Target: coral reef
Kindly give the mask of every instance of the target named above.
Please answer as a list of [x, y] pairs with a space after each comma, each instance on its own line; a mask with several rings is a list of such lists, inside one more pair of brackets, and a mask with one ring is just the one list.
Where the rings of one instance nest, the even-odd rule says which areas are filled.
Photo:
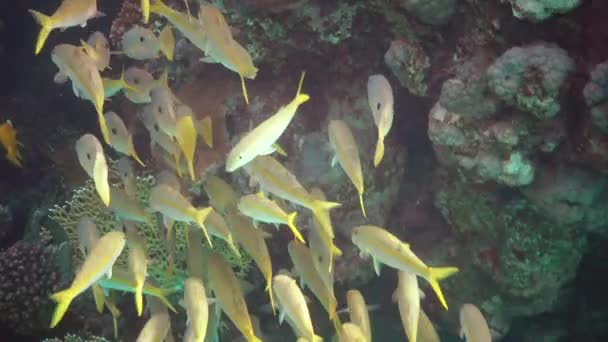
[[455, 0], [400, 0], [400, 5], [417, 17], [421, 21], [427, 24], [436, 25], [441, 25], [446, 24], [455, 12], [457, 1]]
[[[120, 221], [107, 210], [96, 193], [93, 184], [89, 182], [84, 186], [76, 190], [70, 200], [62, 205], [57, 205], [49, 210], [49, 217], [59, 223], [67, 233], [72, 252], [74, 266], [82, 263], [81, 253], [77, 253], [78, 245], [76, 226], [81, 217], [89, 217], [95, 222], [99, 231], [103, 233], [113, 230], [118, 226]], [[185, 277], [185, 260], [186, 256], [185, 247], [185, 232], [186, 224], [177, 222], [175, 224], [176, 239], [175, 262], [176, 268], [173, 274], [167, 274], [168, 262], [168, 256], [158, 218], [154, 215], [151, 225], [140, 223], [136, 225], [142, 235], [145, 239], [149, 258], [151, 259], [148, 269], [148, 276], [165, 288], [180, 287]], [[247, 272], [251, 264], [251, 260], [246, 253], [241, 253], [245, 256], [239, 260], [230, 250], [224, 241], [216, 239], [213, 246], [222, 253], [230, 263], [236, 267], [240, 275]], [[152, 176], [137, 177], [137, 199], [144, 208], [149, 208], [148, 200], [149, 192], [155, 181]], [[123, 255], [118, 259], [117, 264], [126, 267], [127, 257]]]
[[402, 86], [406, 87], [413, 95], [420, 96], [426, 95], [427, 90], [426, 79], [426, 75], [430, 66], [430, 62], [428, 57], [420, 45], [414, 42], [410, 42], [403, 40], [394, 40], [391, 44], [384, 56], [384, 60], [386, 64], [397, 78]]
[[502, 100], [508, 104], [512, 105], [525, 112], [529, 112], [541, 120], [555, 116], [559, 112], [561, 107], [557, 98], [566, 78], [574, 70], [574, 62], [563, 49], [551, 44], [537, 43], [537, 44], [521, 47], [515, 47], [508, 50], [489, 67], [487, 73], [489, 88]]
[[22, 335], [34, 335], [47, 329], [50, 312], [51, 302], [49, 295], [59, 289], [63, 284], [56, 260], [56, 248], [47, 245], [45, 241], [19, 241], [0, 253], [0, 324], [11, 329]]
[[106, 338], [97, 336], [82, 337], [77, 335], [72, 334], [68, 334], [61, 338], [51, 338], [45, 339], [41, 342], [110, 342]]
[[608, 134], [608, 61], [606, 61], [595, 66], [595, 67], [590, 74], [590, 79], [583, 89], [583, 94], [587, 105], [590, 109], [591, 119], [594, 125], [600, 129], [604, 133]]
[[535, 22], [541, 21], [549, 18], [557, 14], [563, 14], [577, 7], [581, 4], [581, 0], [509, 0], [512, 7], [513, 14], [518, 18], [525, 19]]

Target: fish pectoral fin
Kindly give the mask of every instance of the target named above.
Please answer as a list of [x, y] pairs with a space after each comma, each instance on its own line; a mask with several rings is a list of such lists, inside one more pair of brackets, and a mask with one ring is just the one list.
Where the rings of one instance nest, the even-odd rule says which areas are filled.
[[113, 278], [112, 277], [112, 268], [109, 268], [108, 272], [106, 273], [106, 277], [109, 279]]
[[373, 264], [374, 269], [377, 276], [380, 276], [381, 268], [381, 264], [376, 258], [372, 258]]
[[220, 62], [209, 56], [205, 57], [203, 57], [199, 59], [200, 62], [207, 63], [215, 64], [220, 63]]
[[286, 312], [285, 314], [285, 310], [283, 310], [279, 309], [279, 325], [281, 325], [285, 318]]
[[337, 156], [338, 155], [334, 154], [331, 161], [331, 166], [332, 168], [335, 167], [335, 166], [337, 162]]
[[94, 18], [99, 18], [104, 17], [107, 15], [103, 12], [99, 11], [97, 11], [93, 17]]
[[465, 334], [464, 329], [462, 326], [459, 332], [459, 335], [460, 339], [464, 339], [465, 338]]

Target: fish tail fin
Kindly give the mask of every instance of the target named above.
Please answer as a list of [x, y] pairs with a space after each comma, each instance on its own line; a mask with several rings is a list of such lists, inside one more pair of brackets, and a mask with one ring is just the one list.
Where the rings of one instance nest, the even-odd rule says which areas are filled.
[[166, 25], [164, 29], [161, 32], [159, 36], [160, 46], [161, 53], [166, 56], [169, 61], [173, 61], [174, 56], [175, 44], [175, 38], [172, 30], [171, 25]]
[[444, 297], [441, 289], [439, 285], [438, 281], [446, 278], [458, 272], [460, 270], [455, 267], [440, 267], [438, 268], [429, 268], [429, 274], [427, 280], [436, 294], [443, 307], [447, 310], [448, 308], [447, 303]]
[[295, 224], [295, 220], [297, 216], [297, 212], [295, 211], [287, 216], [287, 224], [288, 226], [291, 230], [295, 238], [299, 240], [300, 242], [305, 243], [305, 241], [302, 235], [298, 229]]
[[256, 336], [255, 335], [253, 331], [252, 331], [250, 335], [247, 337], [247, 341], [250, 342], [261, 342], [263, 341]]
[[136, 311], [138, 316], [141, 317], [143, 310], [143, 281], [142, 283], [137, 285], [135, 288], [135, 294], [134, 292]]
[[183, 174], [181, 168], [180, 162], [181, 160], [181, 155], [180, 153], [176, 153], [172, 156], [174, 156], [175, 165], [178, 176], [180, 179], [183, 178]]
[[129, 155], [135, 159], [142, 167], [145, 166], [145, 165], [136, 152], [134, 147], [132, 135], [129, 138]]
[[209, 244], [209, 247], [213, 247], [210, 237], [204, 224], [205, 221], [210, 212], [213, 210], [212, 207], [207, 207], [196, 211], [196, 221], [203, 231], [206, 239]]
[[309, 340], [312, 342], [323, 342], [323, 338], [317, 335], [313, 335], [311, 339]]
[[104, 100], [102, 95], [102, 97], [101, 104], [96, 103], [95, 105], [98, 115], [98, 119], [103, 138], [106, 144], [110, 145], [110, 136], [109, 132], [104, 115], [103, 114], [103, 102]]
[[143, 18], [144, 23], [146, 24], [149, 22], [150, 8], [150, 0], [141, 0], [141, 7]]
[[196, 142], [197, 134], [196, 130], [192, 116], [184, 116], [177, 121], [176, 128], [176, 135], [178, 143], [182, 151], [186, 158], [189, 173], [192, 181], [196, 180], [195, 179], [194, 168], [194, 158], [196, 147]]
[[322, 200], [314, 200], [312, 204], [313, 210], [313, 211], [330, 210], [336, 208], [341, 207], [342, 203], [324, 201]]
[[244, 76], [239, 74], [239, 75], [241, 82], [242, 91], [246, 104], [249, 105], [249, 101], [246, 87], [245, 82]]
[[41, 29], [38, 36], [35, 48], [35, 55], [38, 55], [42, 49], [52, 29], [52, 21], [51, 17], [37, 11], [29, 9], [29, 12], [40, 25]]
[[360, 205], [362, 212], [363, 215], [366, 219], [367, 217], [366, 212], [363, 200], [363, 191], [359, 192], [359, 199]]
[[104, 295], [103, 291], [99, 285], [99, 284], [96, 283], [92, 285], [92, 290], [95, 303], [97, 311], [102, 314], [104, 307], [105, 302], [104, 299]]
[[328, 215], [324, 213], [324, 212], [334, 208], [340, 207], [341, 205], [340, 203], [323, 201], [321, 200], [313, 200], [309, 208], [312, 210], [314, 216], [317, 220], [320, 225], [325, 229], [330, 229], [327, 227], [331, 227], [331, 220]]
[[154, 296], [159, 299], [163, 304], [169, 308], [172, 312], [177, 313], [176, 309], [175, 308], [166, 297], [176, 291], [174, 290], [176, 289], [160, 289], [159, 293], [158, 293]]
[[228, 242], [228, 245], [232, 252], [233, 252], [240, 260], [241, 256], [240, 252], [237, 246], [232, 238], [230, 238]]
[[342, 256], [343, 252], [334, 244], [332, 244], [331, 249], [331, 255], [339, 257]]
[[127, 90], [130, 91], [137, 93], [139, 92], [138, 89], [127, 83], [125, 79], [125, 72], [124, 65], [123, 65], [120, 78], [119, 81], [122, 88]]
[[295, 98], [295, 102], [299, 105], [309, 100], [310, 98], [311, 97], [307, 94], [301, 93], [301, 90], [303, 82], [305, 75], [305, 71], [302, 71], [298, 86], [297, 92]]
[[[268, 281], [265, 291], [266, 290], [268, 293], [270, 302], [273, 315], [276, 315], [276, 307], [274, 301], [274, 296], [273, 296], [271, 280]], [[269, 279], [272, 279], [272, 277], [269, 277]]]
[[71, 289], [68, 289], [61, 291], [51, 295], [49, 298], [58, 303], [53, 313], [50, 328], [54, 328], [61, 320], [68, 308], [71, 302], [75, 297]]
[[379, 135], [374, 155], [374, 167], [377, 167], [383, 158], [384, 152], [384, 139], [383, 137]]
[[167, 5], [160, 0], [150, 0], [150, 6], [149, 8], [150, 12], [156, 13], [161, 15], [165, 15], [167, 13], [171, 10]]

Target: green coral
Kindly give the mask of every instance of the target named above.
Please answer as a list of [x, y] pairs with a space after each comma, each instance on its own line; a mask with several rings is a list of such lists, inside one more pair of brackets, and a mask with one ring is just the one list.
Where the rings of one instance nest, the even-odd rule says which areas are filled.
[[[88, 181], [86, 185], [76, 190], [71, 199], [61, 205], [57, 205], [49, 210], [49, 217], [62, 226], [66, 233], [72, 250], [73, 265], [80, 265], [83, 260], [82, 255], [78, 252], [77, 223], [83, 217], [89, 217], [95, 222], [99, 231], [103, 234], [115, 229], [120, 223], [103, 204], [99, 198], [92, 183]], [[152, 224], [138, 223], [136, 225], [140, 233], [145, 237], [150, 263], [148, 267], [148, 276], [163, 287], [172, 288], [181, 285], [186, 276], [185, 270], [186, 260], [186, 240], [185, 235], [187, 224], [182, 222], [176, 222], [174, 227], [176, 234], [175, 270], [170, 277], [167, 273], [169, 256], [165, 245], [158, 215], [152, 215]], [[251, 258], [245, 253], [240, 253], [244, 256], [240, 259], [235, 257], [225, 242], [219, 239], [215, 238], [213, 242], [216, 250], [224, 256], [229, 263], [235, 267], [237, 274], [242, 275], [248, 271], [251, 265]], [[153, 175], [137, 177], [137, 190], [136, 196], [140, 205], [145, 208], [149, 208], [149, 198], [150, 190], [155, 183]], [[124, 252], [117, 261], [117, 265], [127, 268], [127, 256]]]

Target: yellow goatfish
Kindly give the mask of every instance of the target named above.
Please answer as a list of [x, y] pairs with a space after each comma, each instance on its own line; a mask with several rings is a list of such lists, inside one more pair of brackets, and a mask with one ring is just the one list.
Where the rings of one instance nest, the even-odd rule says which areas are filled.
[[0, 143], [7, 150], [6, 157], [11, 163], [18, 167], [22, 167], [22, 157], [18, 147], [23, 145], [16, 138], [17, 133], [13, 126], [11, 121], [7, 119], [6, 123], [0, 124]]
[[230, 208], [225, 215], [228, 226], [234, 236], [248, 254], [252, 257], [266, 281], [266, 290], [269, 295], [270, 302], [273, 312], [275, 311], [274, 300], [272, 293], [272, 265], [269, 251], [265, 240], [265, 236], [264, 232], [255, 228], [249, 219], [239, 214], [236, 208]]
[[327, 210], [338, 207], [342, 204], [317, 199], [312, 196], [299, 182], [293, 174], [279, 162], [271, 156], [266, 155], [257, 157], [244, 168], [253, 181], [259, 184], [262, 191], [271, 193], [277, 197], [281, 198], [307, 208], [312, 211], [315, 217], [326, 231], [332, 230]]
[[[309, 230], [308, 240], [309, 248], [312, 259], [312, 263], [323, 283], [328, 288], [333, 289], [334, 285], [333, 253], [331, 251], [326, 242], [323, 241], [321, 237], [322, 231], [321, 233], [314, 229]], [[331, 246], [331, 238], [329, 238], [329, 243]]]
[[288, 246], [288, 252], [294, 266], [295, 272], [300, 278], [300, 284], [308, 287], [318, 299], [328, 313], [330, 319], [333, 323], [337, 333], [338, 332], [341, 324], [336, 312], [337, 308], [337, 300], [335, 297], [333, 286], [330, 288], [326, 286], [315, 268], [313, 264], [312, 256], [308, 248], [303, 244], [293, 241], [291, 241]]
[[162, 313], [156, 313], [151, 316], [142, 329], [135, 342], [157, 342], [164, 341], [168, 334], [170, 327], [170, 318], [168, 314]]
[[261, 193], [255, 195], [254, 194], [243, 196], [239, 199], [238, 208], [242, 214], [251, 218], [255, 221], [266, 223], [279, 224], [285, 224], [290, 228], [295, 238], [303, 243], [305, 243], [304, 239], [295, 224], [297, 212], [295, 211], [290, 214], [288, 214], [275, 202], [267, 198]]
[[206, 116], [198, 122], [197, 127], [197, 131], [199, 135], [203, 138], [203, 140], [208, 147], [213, 148], [213, 129], [212, 120], [210, 116]]
[[382, 75], [373, 75], [368, 78], [367, 89], [368, 103], [372, 112], [373, 118], [378, 130], [378, 139], [374, 156], [374, 166], [377, 167], [383, 158], [384, 152], [384, 138], [389, 132], [392, 126], [394, 113], [393, 107], [394, 103], [392, 87], [386, 78]]
[[123, 189], [128, 198], [132, 199], [136, 199], [136, 192], [137, 190], [135, 174], [133, 167], [129, 158], [127, 157], [121, 157], [116, 164], [116, 172], [121, 180], [123, 185]]
[[251, 55], [243, 46], [233, 39], [230, 27], [228, 26], [222, 13], [215, 7], [209, 4], [201, 4], [199, 12], [198, 18], [205, 32], [205, 41], [203, 50], [210, 61], [220, 63], [225, 67], [239, 74], [241, 81], [242, 92], [247, 105], [249, 102], [244, 79], [255, 79], [258, 69], [254, 66]]
[[[82, 217], [77, 224], [77, 233], [78, 245], [83, 257], [86, 258], [93, 245], [99, 240], [100, 236], [99, 232], [94, 222], [87, 217]], [[97, 282], [91, 286], [96, 308], [99, 313], [102, 313], [104, 305], [104, 298], [105, 296], [101, 288]]]
[[122, 119], [114, 111], [110, 111], [104, 114], [104, 116], [110, 133], [110, 140], [109, 145], [116, 151], [125, 155], [133, 157], [140, 165], [144, 166], [143, 162], [135, 151], [133, 143], [133, 138]]
[[361, 327], [354, 323], [349, 322], [342, 325], [338, 338], [338, 342], [369, 342], [372, 341], [367, 338], [361, 328]]
[[142, 121], [150, 134], [151, 142], [151, 151], [153, 151], [153, 146], [158, 145], [163, 150], [173, 157], [175, 168], [179, 176], [181, 177], [181, 157], [182, 153], [181, 149], [177, 143], [173, 138], [162, 131], [153, 113], [153, 107], [150, 105], [145, 105], [142, 111]]
[[145, 239], [139, 234], [135, 225], [125, 223], [125, 229], [128, 247], [129, 247], [128, 260], [128, 265], [135, 284], [135, 291], [134, 296], [137, 315], [141, 317], [143, 310], [143, 289], [147, 273], [148, 259], [146, 249]]
[[491, 342], [492, 339], [489, 327], [483, 315], [475, 305], [471, 304], [465, 304], [461, 307], [460, 314], [460, 322], [461, 328], [459, 337], [464, 339], [468, 342]]
[[227, 213], [228, 209], [233, 208], [236, 210], [239, 198], [236, 192], [227, 182], [215, 175], [210, 175], [207, 179], [204, 185], [204, 189], [209, 199], [211, 206], [220, 213], [224, 215]]
[[109, 67], [110, 61], [110, 51], [108, 39], [106, 37], [102, 32], [96, 31], [90, 35], [86, 42], [82, 42], [82, 46], [86, 49], [87, 54], [92, 58], [96, 65], [99, 71], [103, 71]]
[[223, 217], [216, 211], [212, 210], [209, 214], [206, 221], [206, 226], [209, 230], [210, 234], [224, 240], [230, 249], [236, 256], [240, 258], [240, 254], [239, 250], [234, 241], [233, 236]]
[[102, 80], [104, 91], [104, 96], [106, 100], [112, 97], [122, 90], [125, 91], [137, 92], [137, 89], [126, 82], [125, 77], [125, 73], [124, 68], [121, 74], [119, 79], [103, 78], [102, 76]]
[[370, 342], [372, 337], [370, 320], [368, 310], [364, 299], [361, 293], [357, 290], [352, 290], [347, 291], [346, 298], [347, 296], [347, 305], [349, 313], [350, 321], [358, 326], [365, 337], [365, 341]]
[[110, 202], [110, 189], [108, 181], [108, 169], [102, 146], [95, 136], [91, 134], [85, 134], [76, 141], [75, 148], [77, 155], [80, 164], [87, 174], [94, 182], [96, 190], [105, 206], [109, 206]]
[[166, 25], [157, 37], [150, 29], [135, 25], [122, 35], [122, 52], [131, 59], [140, 60], [152, 59], [156, 58], [161, 54], [165, 56], [170, 61], [172, 61], [174, 56], [175, 43], [175, 39], [170, 25]]
[[342, 120], [330, 120], [328, 127], [329, 140], [335, 154], [332, 160], [332, 167], [337, 160], [355, 187], [359, 195], [359, 200], [363, 216], [367, 218], [363, 201], [364, 184], [364, 180], [360, 162], [358, 146], [350, 128], [347, 123]]
[[98, 69], [95, 63], [91, 57], [87, 55], [84, 48], [67, 44], [61, 44], [54, 47], [51, 56], [53, 62], [57, 65], [60, 73], [68, 77], [72, 82], [72, 86], [76, 96], [91, 101], [94, 105], [97, 113], [101, 131], [103, 135], [105, 142], [109, 144], [109, 133], [103, 116], [104, 94], [103, 82]]
[[[328, 287], [333, 287], [333, 257], [342, 255], [341, 250], [337, 248], [333, 242], [334, 238], [334, 233], [329, 210], [325, 210], [318, 213], [320, 220], [315, 217], [313, 219], [313, 228], [309, 234], [309, 243], [315, 266]], [[310, 195], [315, 199], [325, 201], [326, 197], [321, 189], [315, 187], [311, 189]]]
[[150, 205], [152, 209], [176, 221], [195, 223], [202, 229], [205, 234], [206, 239], [210, 247], [212, 247], [212, 243], [211, 241], [204, 223], [212, 208], [208, 207], [200, 209], [195, 208], [181, 193], [165, 184], [158, 184], [151, 189], [150, 196]]
[[398, 302], [399, 311], [403, 327], [408, 337], [408, 341], [415, 342], [417, 341], [420, 313], [420, 293], [416, 274], [402, 271], [398, 271], [398, 286], [393, 295], [393, 301]]
[[210, 252], [207, 258], [207, 266], [211, 288], [215, 296], [217, 301], [224, 312], [249, 342], [262, 342], [259, 338], [255, 336], [247, 305], [242, 293], [241, 286], [237, 277], [229, 264], [225, 261], [223, 257], [215, 252]]
[[[101, 278], [98, 282], [101, 287], [105, 289], [115, 290], [125, 292], [135, 293], [136, 284], [130, 272], [125, 269], [115, 266], [112, 271], [112, 278]], [[146, 280], [142, 289], [143, 294], [156, 298], [172, 311], [176, 313], [176, 310], [166, 297], [170, 294], [176, 290], [174, 289], [162, 289], [154, 285], [148, 280]]]
[[411, 251], [409, 244], [403, 242], [386, 230], [376, 226], [364, 225], [353, 228], [352, 233], [352, 242], [360, 249], [361, 253], [369, 255], [373, 258], [374, 268], [378, 276], [380, 271], [380, 263], [382, 263], [399, 270], [415, 274], [425, 279], [431, 285], [443, 307], [447, 310], [447, 304], [440, 287], [438, 281], [446, 278], [459, 271], [457, 267], [429, 267]]
[[141, 9], [144, 23], [147, 24], [148, 24], [150, 12], [150, 0], [141, 0]]
[[245, 135], [229, 153], [226, 160], [226, 171], [233, 172], [248, 163], [258, 156], [268, 154], [275, 149], [274, 145], [286, 129], [291, 122], [299, 106], [310, 99], [309, 95], [301, 93], [301, 88], [305, 73], [303, 71], [296, 95], [290, 103], [282, 107], [272, 116], [265, 120], [252, 130]]
[[86, 27], [87, 20], [105, 15], [97, 10], [97, 0], [63, 0], [63, 1], [53, 15], [49, 16], [34, 10], [28, 10], [40, 25], [41, 29], [37, 39], [35, 50], [36, 55], [40, 53], [51, 31], [58, 28], [65, 29], [70, 27], [79, 26]]
[[421, 342], [440, 342], [440, 338], [433, 325], [433, 324], [421, 308], [420, 312], [418, 328], [418, 340]]
[[124, 77], [127, 84], [131, 85], [132, 89], [124, 89], [123, 91], [126, 97], [132, 102], [136, 104], [149, 103], [152, 101], [150, 93], [152, 88], [156, 85], [156, 81], [152, 75], [148, 71], [132, 66], [125, 71]]
[[105, 275], [111, 276], [113, 264], [121, 253], [125, 245], [125, 234], [119, 231], [111, 231], [100, 238], [96, 244], [95, 244], [86, 258], [82, 266], [76, 275], [69, 288], [56, 293], [49, 297], [58, 304], [53, 314], [50, 326], [52, 328], [56, 326], [61, 320], [73, 299], [80, 294]]
[[96, 225], [90, 218], [86, 217], [82, 217], [77, 224], [77, 233], [78, 245], [83, 257], [86, 257], [94, 245], [99, 240], [100, 236], [99, 232]]
[[280, 310], [279, 322], [281, 323], [286, 316], [290, 319], [288, 321], [292, 326], [297, 335], [301, 334], [311, 342], [323, 341], [323, 339], [315, 334], [306, 300], [301, 290], [293, 279], [286, 274], [280, 274], [273, 277], [273, 287], [278, 303]]
[[188, 341], [203, 342], [205, 338], [209, 314], [207, 298], [204, 285], [201, 279], [193, 277], [186, 279], [184, 289], [184, 304], [186, 311], [188, 320], [187, 327], [193, 331], [194, 338]]
[[197, 133], [192, 116], [185, 116], [178, 119], [176, 125], [175, 137], [186, 159], [187, 164], [189, 173], [192, 181], [196, 179], [194, 172], [194, 156], [196, 148]]
[[189, 276], [192, 277], [198, 278], [202, 280], [207, 280], [205, 272], [204, 257], [204, 248], [202, 242], [202, 235], [200, 230], [193, 227], [187, 227], [186, 238], [187, 243], [186, 250], [186, 265]]
[[136, 199], [132, 198], [123, 190], [112, 187], [110, 190], [110, 202], [109, 207], [116, 216], [122, 220], [145, 223], [151, 226], [152, 222], [151, 215], [138, 203]]
[[164, 17], [189, 40], [195, 46], [204, 51], [204, 47], [206, 42], [206, 32], [201, 24], [198, 20], [191, 20], [190, 15], [174, 10], [166, 5], [160, 0], [151, 0], [150, 11]]

